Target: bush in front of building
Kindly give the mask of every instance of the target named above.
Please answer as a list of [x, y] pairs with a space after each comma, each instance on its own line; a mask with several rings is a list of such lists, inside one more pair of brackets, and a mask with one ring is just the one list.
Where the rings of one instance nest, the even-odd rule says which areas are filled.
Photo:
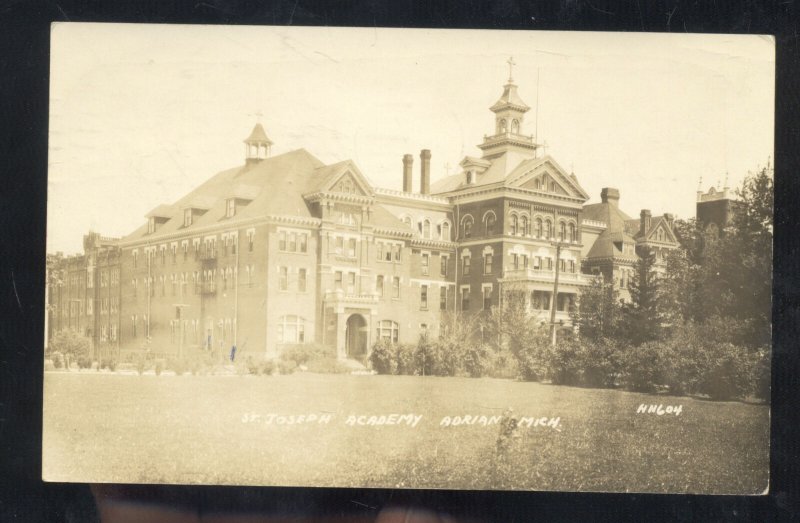
[[91, 343], [88, 337], [72, 329], [66, 329], [55, 334], [49, 343], [48, 348], [49, 352], [60, 352], [64, 357], [64, 366], [68, 369], [73, 361], [78, 364], [79, 368], [87, 368], [91, 366], [90, 354], [91, 348]]
[[50, 354], [50, 358], [52, 362], [55, 369], [60, 369], [64, 367], [64, 357], [62, 353], [58, 351], [52, 351]]
[[622, 367], [621, 354], [613, 342], [607, 338], [602, 338], [594, 342], [582, 341], [580, 345], [579, 358], [582, 370], [581, 385], [592, 388], [613, 388], [618, 386]]
[[369, 361], [373, 370], [379, 374], [390, 375], [397, 374], [397, 360], [394, 346], [383, 339], [379, 339], [373, 347], [369, 357]]
[[505, 363], [488, 345], [480, 343], [468, 345], [463, 354], [463, 368], [467, 375], [477, 378], [491, 375], [495, 371], [503, 367]]

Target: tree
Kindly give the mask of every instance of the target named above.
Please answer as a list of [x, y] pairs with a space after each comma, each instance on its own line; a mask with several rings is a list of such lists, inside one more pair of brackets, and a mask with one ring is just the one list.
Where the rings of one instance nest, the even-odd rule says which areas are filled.
[[655, 254], [650, 248], [645, 248], [640, 254], [629, 288], [632, 301], [623, 306], [624, 327], [625, 337], [635, 345], [658, 339], [660, 335], [662, 320], [662, 311], [660, 306], [659, 285], [659, 276], [655, 269]]
[[65, 356], [67, 370], [71, 361], [76, 361], [80, 367], [86, 367], [90, 366], [90, 362], [89, 358], [91, 346], [89, 338], [71, 329], [67, 329], [57, 333], [51, 340], [48, 348], [50, 352], [57, 352], [61, 353]]
[[578, 306], [572, 311], [571, 315], [573, 322], [578, 328], [579, 335], [584, 339], [595, 341], [605, 338], [615, 338], [618, 334], [621, 310], [618, 293], [611, 283], [607, 283], [599, 276], [592, 281], [591, 285], [585, 288], [580, 295]]

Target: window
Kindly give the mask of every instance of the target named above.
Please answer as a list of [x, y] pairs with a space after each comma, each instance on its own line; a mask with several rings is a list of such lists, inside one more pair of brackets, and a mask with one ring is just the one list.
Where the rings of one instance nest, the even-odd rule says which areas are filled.
[[452, 240], [451, 239], [450, 226], [450, 222], [443, 222], [441, 226], [441, 240], [448, 241]]
[[412, 220], [410, 216], [407, 216], [403, 218], [403, 223], [404, 223], [410, 227], [412, 227]]
[[562, 272], [566, 272], [566, 260], [562, 259], [560, 259], [559, 262], [559, 270]]
[[287, 315], [279, 318], [277, 338], [277, 342], [281, 344], [285, 343], [290, 344], [300, 344], [305, 343], [305, 322], [304, 318], [294, 315]]
[[173, 244], [172, 246], [171, 244], [171, 251], [172, 263], [175, 264], [177, 260], [177, 244]]
[[462, 269], [462, 272], [465, 277], [466, 276], [470, 274], [471, 259], [468, 255], [462, 258], [463, 271]]
[[380, 242], [377, 242], [376, 244], [377, 260], [379, 261], [383, 261], [384, 253], [384, 244]]
[[400, 245], [396, 244], [392, 246], [392, 251], [394, 255], [394, 261], [400, 261], [400, 256], [401, 250]]
[[131, 331], [132, 337], [136, 337], [137, 335], [137, 317], [138, 316], [135, 315], [131, 316]]
[[188, 257], [188, 242], [184, 241], [182, 244], [183, 262], [187, 261]]
[[575, 269], [576, 265], [574, 260], [570, 260], [569, 263], [569, 272], [571, 273], [575, 273]]
[[381, 299], [384, 295], [384, 276], [382, 275], [377, 275], [376, 280], [376, 292]]
[[422, 253], [421, 255], [422, 267], [422, 275], [426, 276], [429, 275], [430, 258], [430, 254], [428, 253]]
[[356, 290], [356, 273], [353, 272], [349, 272], [348, 275], [347, 289], [347, 293], [351, 295], [355, 294]]
[[[132, 255], [133, 259], [133, 268], [137, 268], [138, 262], [138, 251], [133, 251]], [[91, 279], [87, 281], [87, 285], [90, 287], [93, 285], [90, 283]]]
[[335, 289], [338, 290], [342, 289], [342, 271], [336, 271], [335, 274]]
[[523, 268], [526, 269], [528, 268], [528, 255], [524, 254], [522, 256], [521, 254], [522, 264]]
[[490, 236], [495, 233], [496, 217], [493, 212], [488, 212], [485, 218], [485, 232], [486, 236]]
[[291, 252], [296, 252], [297, 250], [297, 237], [296, 233], [290, 233], [289, 236], [288, 250]]
[[513, 253], [511, 254], [512, 266], [514, 270], [518, 270], [519, 268], [519, 257], [517, 253]]
[[421, 285], [420, 296], [420, 308], [426, 310], [427, 310], [428, 306], [428, 285]]
[[448, 257], [444, 255], [441, 255], [440, 260], [440, 274], [443, 276], [447, 276], [448, 272]]
[[288, 267], [280, 267], [279, 272], [279, 290], [285, 291], [288, 290]]
[[518, 231], [518, 218], [515, 214], [510, 216], [510, 234], [513, 235], [517, 235]]
[[470, 289], [467, 287], [462, 288], [461, 311], [468, 311], [470, 307]]
[[236, 203], [234, 198], [229, 198], [226, 202], [226, 217], [230, 218], [234, 216], [235, 215], [236, 207]]
[[536, 310], [550, 310], [550, 292], [544, 291], [533, 291], [531, 298], [532, 308]]
[[348, 240], [348, 246], [347, 255], [352, 258], [356, 257], [356, 239], [352, 238]]
[[338, 254], [342, 254], [343, 252], [344, 245], [344, 241], [343, 237], [339, 236], [335, 238], [335, 253]]
[[548, 270], [552, 270], [553, 268], [553, 258], [551, 257], [549, 258], [547, 258], [547, 268]]
[[492, 307], [492, 286], [486, 286], [482, 288], [483, 292], [483, 309], [488, 310]]
[[515, 134], [518, 134], [519, 132], [519, 122], [517, 119], [513, 119], [512, 121], [511, 128], [511, 132]]
[[425, 219], [422, 223], [422, 234], [423, 238], [428, 239], [430, 239], [431, 235], [431, 224], [429, 220]]
[[492, 273], [493, 255], [490, 253], [488, 253], [484, 255], [484, 274], [488, 275]]
[[86, 314], [89, 316], [93, 315], [93, 304], [94, 300], [92, 298], [88, 298], [86, 304]]
[[473, 220], [471, 216], [467, 215], [463, 221], [463, 238], [471, 238], [471, 232], [473, 224]]
[[447, 287], [445, 286], [441, 286], [440, 289], [440, 310], [444, 310], [443, 311], [447, 309]]
[[248, 231], [248, 251], [251, 252], [253, 251], [254, 243], [254, 235], [255, 235], [254, 231]]
[[298, 236], [299, 246], [299, 250], [302, 254], [307, 252], [307, 239], [308, 239], [306, 234], [300, 234]]
[[398, 299], [400, 298], [400, 277], [396, 276], [393, 279], [392, 283], [393, 287], [393, 298]]
[[543, 234], [543, 223], [541, 219], [540, 218], [536, 218], [535, 223], [535, 236], [539, 238], [541, 238]]
[[379, 322], [377, 329], [377, 338], [389, 343], [397, 343], [399, 338], [399, 327], [398, 323], [390, 320], [383, 320]]
[[148, 220], [148, 233], [151, 234], [155, 232], [156, 226], [155, 217], [149, 217]]
[[552, 224], [550, 220], [546, 220], [545, 223], [544, 238], [548, 239], [552, 238]]
[[570, 223], [569, 226], [569, 235], [570, 241], [574, 243], [577, 242], [577, 231], [576, 226], [574, 223]]
[[567, 237], [566, 234], [566, 225], [563, 221], [559, 223], [559, 240], [561, 241], [565, 241]]
[[520, 234], [524, 236], [528, 236], [530, 234], [529, 227], [529, 221], [527, 217], [528, 216], [522, 216], [520, 219]]
[[298, 272], [298, 292], [306, 292], [306, 286], [307, 272], [305, 268], [300, 268]]
[[287, 244], [286, 239], [286, 232], [282, 231], [280, 232], [279, 233], [279, 250], [284, 251], [286, 251]]
[[192, 210], [193, 209], [189, 208], [188, 209], [184, 209], [183, 224], [184, 227], [188, 227], [192, 224], [193, 214]]

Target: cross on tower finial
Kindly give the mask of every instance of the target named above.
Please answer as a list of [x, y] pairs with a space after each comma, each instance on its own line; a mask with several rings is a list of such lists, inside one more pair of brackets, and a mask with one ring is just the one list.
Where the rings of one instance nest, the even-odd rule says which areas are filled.
[[513, 56], [510, 56], [506, 63], [509, 65], [509, 77], [508, 81], [513, 83], [513, 66], [517, 64], [516, 63], [513, 58]]

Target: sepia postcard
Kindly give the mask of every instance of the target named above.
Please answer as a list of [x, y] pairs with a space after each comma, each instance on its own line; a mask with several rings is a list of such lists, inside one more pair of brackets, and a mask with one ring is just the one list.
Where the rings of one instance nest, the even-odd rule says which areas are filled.
[[738, 494], [761, 495], [769, 489], [769, 463], [775, 42], [770, 36], [342, 28], [193, 26], [57, 23], [52, 26], [49, 144], [46, 317], [44, 328], [43, 479], [64, 482]]

